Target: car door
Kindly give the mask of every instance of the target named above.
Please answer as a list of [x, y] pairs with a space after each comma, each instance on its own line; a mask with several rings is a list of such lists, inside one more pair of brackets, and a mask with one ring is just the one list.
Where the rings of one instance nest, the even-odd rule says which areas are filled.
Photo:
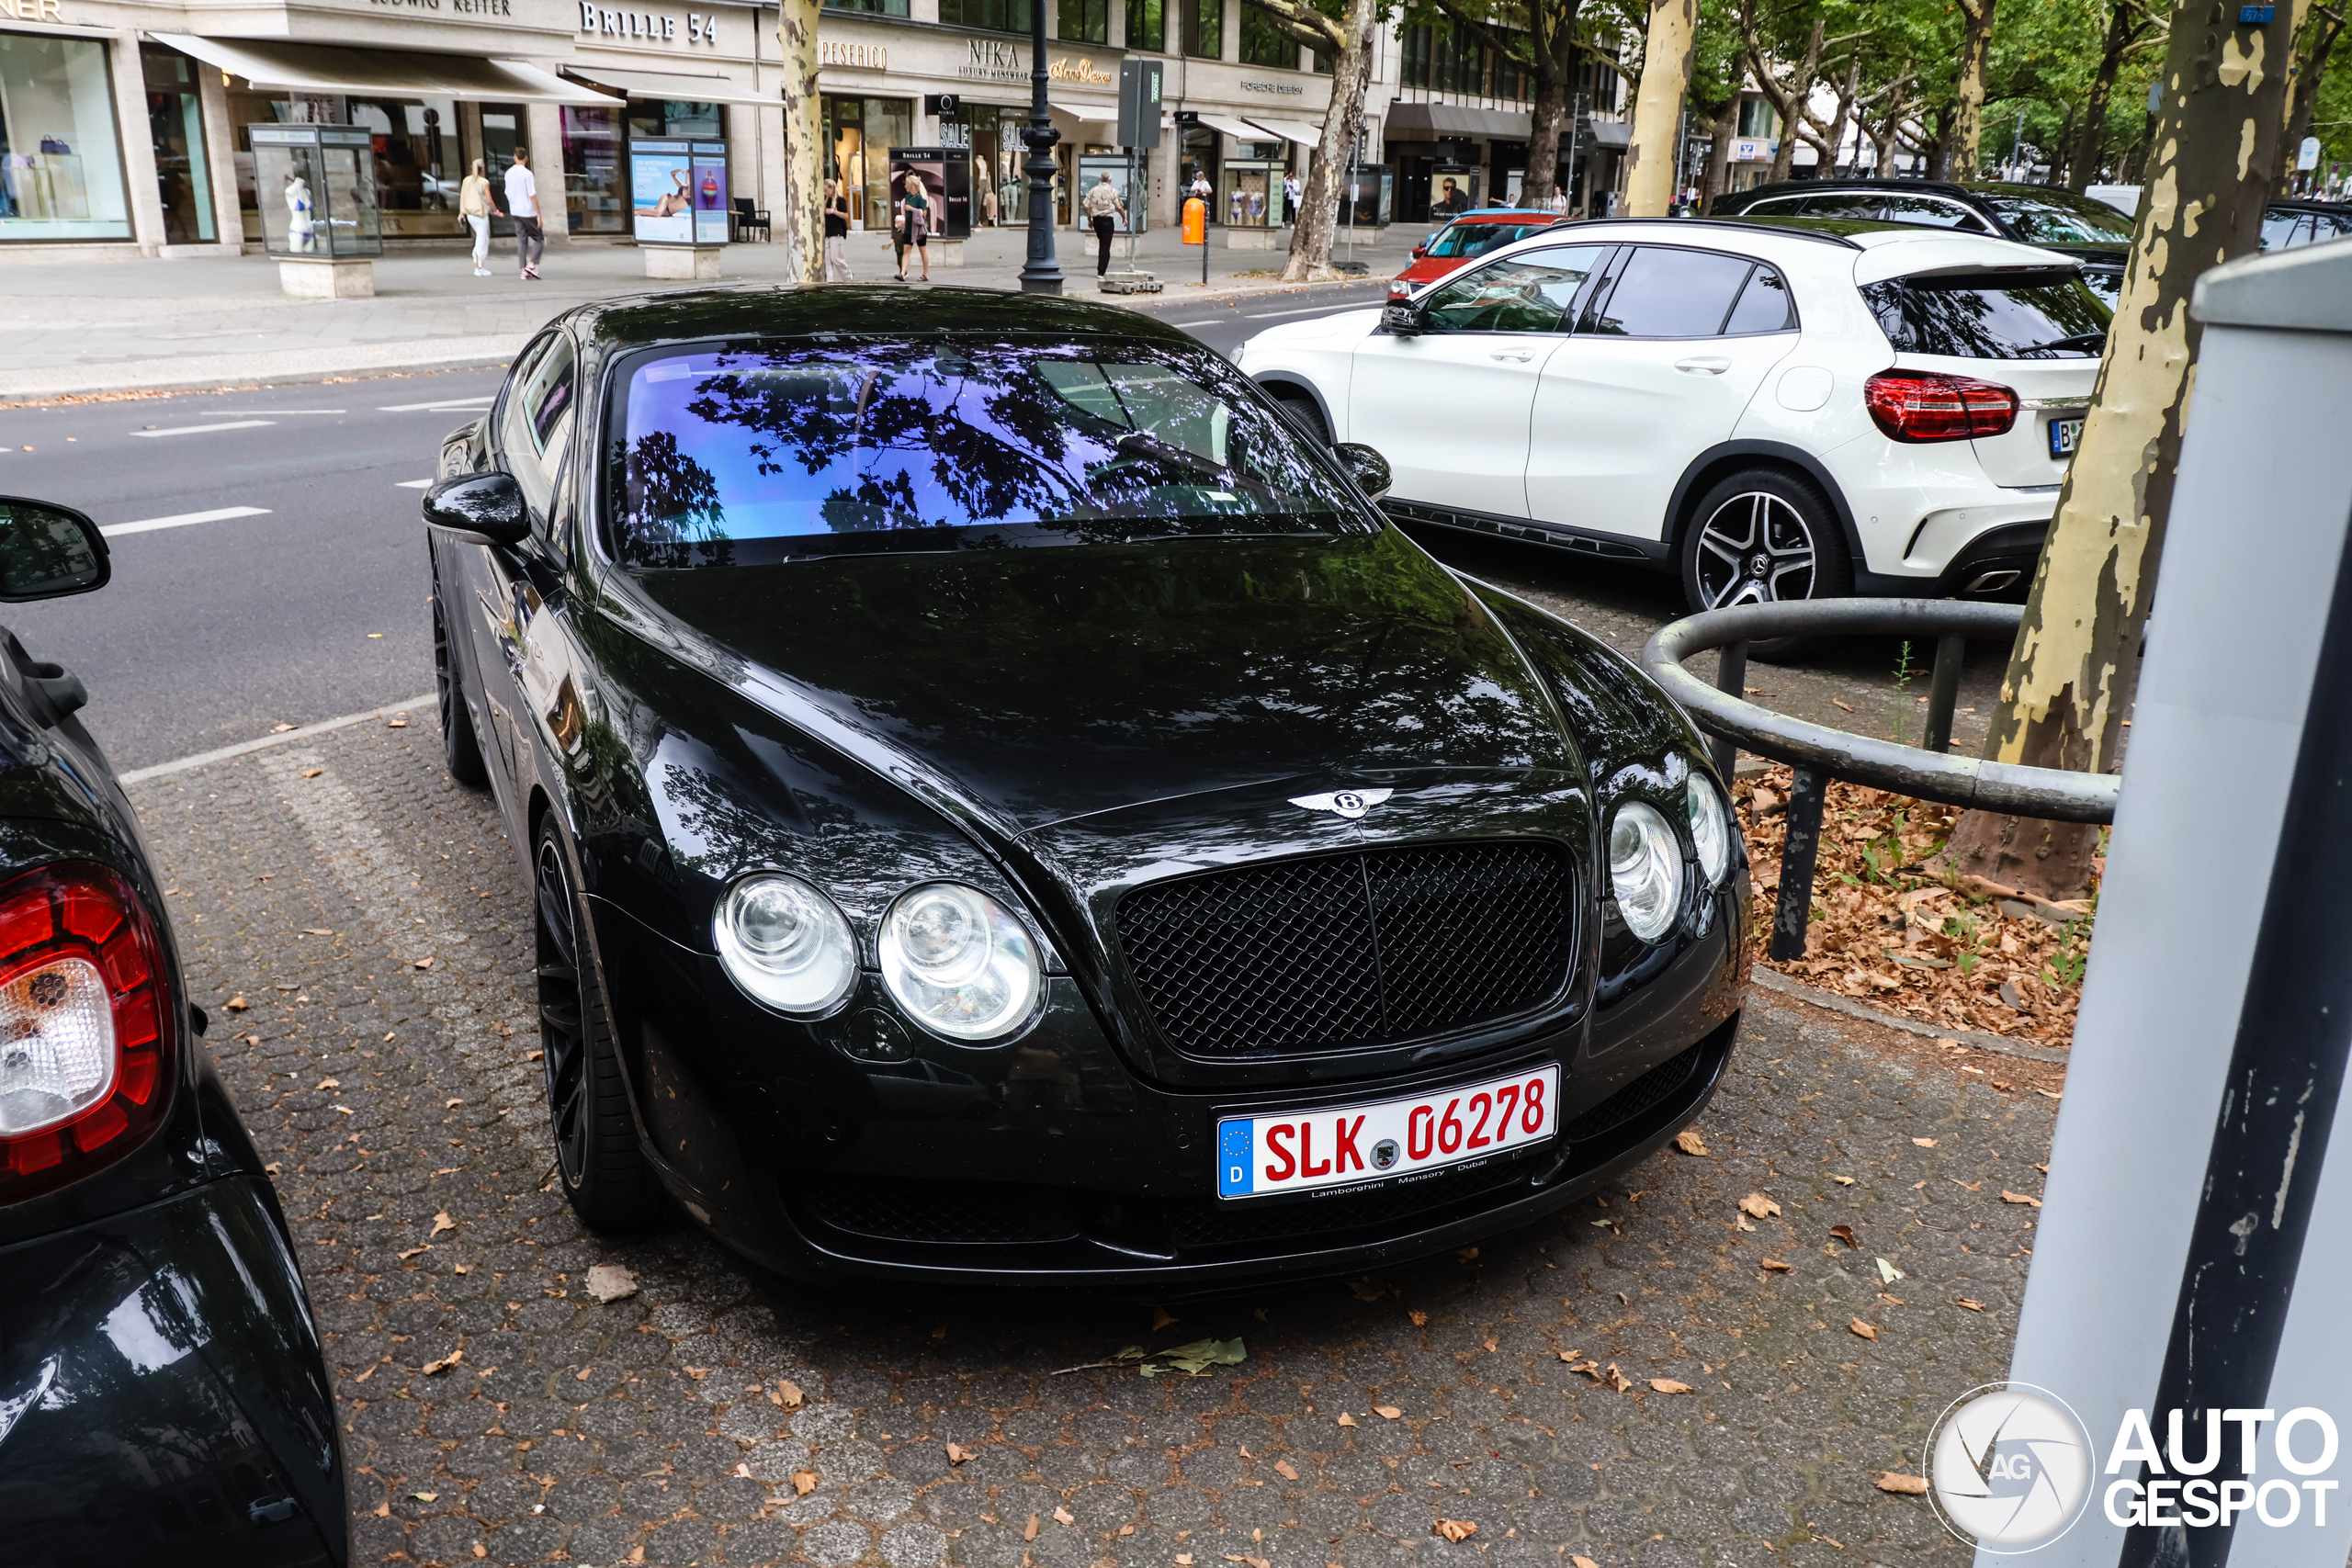
[[1481, 265], [1437, 287], [1421, 302], [1424, 331], [1411, 336], [1377, 333], [1356, 348], [1350, 380], [1346, 439], [1373, 446], [1388, 460], [1396, 498], [1516, 518], [1526, 516], [1525, 473], [1531, 410], [1543, 365], [1562, 341], [1561, 327], [1587, 280], [1611, 251], [1605, 243], [1532, 250]]
[[509, 781], [525, 781], [531, 773], [533, 708], [523, 685], [527, 667], [538, 652], [546, 590], [552, 587], [548, 543], [556, 536], [559, 488], [569, 493], [566, 462], [571, 445], [578, 372], [576, 353], [569, 337], [558, 331], [526, 355], [500, 405], [493, 439], [499, 464], [516, 479], [531, 516], [534, 537], [520, 547], [471, 546], [469, 623], [497, 762]]
[[1796, 318], [1785, 280], [1775, 268], [1736, 253], [1645, 244], [1621, 254], [1580, 312], [1575, 331], [1547, 360], [1535, 387], [1526, 482], [1530, 513], [1537, 521], [1638, 538], [1662, 538], [1668, 498], [1693, 457], [1728, 436], [1767, 374], [1797, 344]]

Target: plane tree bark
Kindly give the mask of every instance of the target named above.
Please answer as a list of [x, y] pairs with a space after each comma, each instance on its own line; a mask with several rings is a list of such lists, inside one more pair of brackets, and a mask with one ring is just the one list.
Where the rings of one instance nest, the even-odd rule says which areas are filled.
[[786, 157], [785, 195], [780, 212], [784, 243], [797, 264], [797, 281], [812, 282], [823, 276], [823, 140], [821, 101], [819, 90], [818, 25], [821, 0], [782, 0], [777, 32], [783, 58], [782, 109]]
[[1693, 63], [1697, 10], [1696, 0], [1649, 0], [1643, 62], [1625, 167], [1625, 215], [1637, 218], [1665, 216], [1673, 201], [1681, 113]]
[[1247, 0], [1290, 37], [1334, 63], [1330, 99], [1316, 154], [1309, 166], [1283, 277], [1285, 282], [1320, 281], [1340, 276], [1330, 265], [1339, 216], [1363, 121], [1363, 107], [1374, 58], [1375, 34], [1382, 16], [1382, 0], [1349, 0], [1342, 15], [1334, 17], [1306, 0]]

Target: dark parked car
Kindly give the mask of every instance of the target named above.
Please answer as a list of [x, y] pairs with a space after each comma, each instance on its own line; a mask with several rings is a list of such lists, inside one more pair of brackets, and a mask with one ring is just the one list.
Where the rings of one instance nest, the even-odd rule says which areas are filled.
[[[0, 1562], [27, 1565], [180, 1564], [272, 1568], [342, 1563], [347, 1559], [344, 1483], [331, 1388], [285, 1222], [262, 1164], [199, 1041], [206, 1020], [187, 996], [169, 924], [130, 805], [102, 753], [74, 716], [85, 694], [70, 672], [32, 660], [14, 636], [0, 630]], [[0, 497], [0, 604], [51, 598], [101, 588], [110, 572], [104, 539], [86, 517], [43, 503]]]
[[1725, 1068], [1745, 994], [1746, 857], [1698, 734], [1634, 666], [1559, 619], [1442, 567], [1381, 517], [1378, 455], [1312, 442], [1233, 367], [1181, 333], [1123, 310], [995, 292], [827, 288], [681, 292], [571, 310], [524, 351], [490, 414], [451, 436], [426, 505], [447, 757], [460, 780], [489, 780], [535, 879], [548, 1089], [564, 1190], [594, 1226], [645, 1222], [668, 1190], [729, 1245], [796, 1274], [1184, 1290], [1255, 1277], [1336, 1272], [1463, 1243], [1556, 1209], [1649, 1153], [1698, 1114]]
[[2268, 252], [2352, 236], [2352, 207], [2340, 203], [2297, 199], [2273, 201], [2267, 209], [2260, 239], [2261, 248]]

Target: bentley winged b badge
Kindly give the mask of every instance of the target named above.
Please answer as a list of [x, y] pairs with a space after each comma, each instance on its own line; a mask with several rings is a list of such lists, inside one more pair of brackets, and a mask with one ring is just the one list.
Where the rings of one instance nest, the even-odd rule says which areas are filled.
[[1395, 794], [1392, 788], [1348, 790], [1290, 798], [1289, 803], [1306, 809], [1331, 812], [1345, 819], [1351, 820], [1363, 818], [1369, 809], [1389, 799]]

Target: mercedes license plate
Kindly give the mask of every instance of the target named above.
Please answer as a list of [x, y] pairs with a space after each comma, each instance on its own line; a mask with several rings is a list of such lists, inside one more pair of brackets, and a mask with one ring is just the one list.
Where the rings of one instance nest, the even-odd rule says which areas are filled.
[[2052, 419], [2048, 425], [2049, 450], [2053, 459], [2064, 460], [2071, 457], [2078, 446], [2085, 422], [2084, 416], [2078, 416]]
[[1521, 1074], [1429, 1094], [1316, 1111], [1221, 1118], [1217, 1127], [1217, 1193], [1221, 1199], [1233, 1200], [1385, 1180], [1479, 1159], [1551, 1139], [1558, 1130], [1559, 1067], [1555, 1063]]

